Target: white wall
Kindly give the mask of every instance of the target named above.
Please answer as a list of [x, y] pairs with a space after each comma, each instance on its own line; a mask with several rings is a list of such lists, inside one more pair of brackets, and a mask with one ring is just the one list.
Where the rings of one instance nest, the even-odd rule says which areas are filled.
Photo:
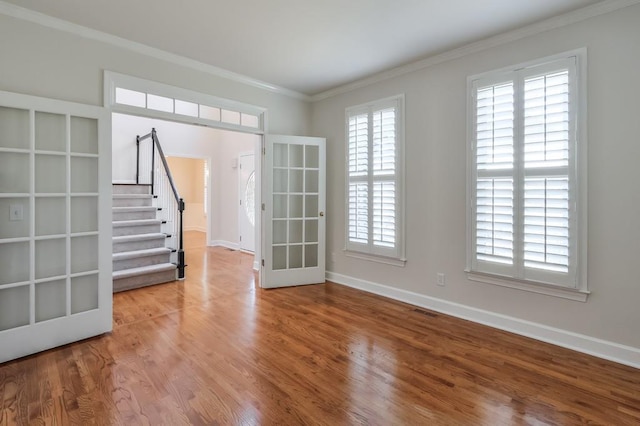
[[207, 216], [204, 210], [204, 170], [205, 160], [201, 159], [178, 157], [167, 157], [166, 160], [177, 188], [180, 190], [180, 196], [184, 199], [185, 205], [185, 210], [183, 216], [183, 229], [186, 231], [194, 231], [207, 232]]
[[[314, 103], [311, 109], [305, 102], [105, 44], [0, 14], [0, 90], [36, 95], [102, 106], [103, 70], [111, 70], [268, 108], [270, 133], [311, 134], [328, 137], [327, 257], [329, 270], [345, 276], [387, 285], [391, 288], [433, 298], [634, 347], [640, 349], [640, 308], [640, 289], [635, 269], [640, 248], [640, 168], [636, 166], [640, 155], [640, 108], [638, 104], [640, 59], [636, 49], [640, 43], [640, 6], [636, 5], [609, 14], [545, 32]], [[592, 293], [586, 304], [468, 281], [463, 271], [465, 263], [466, 156], [466, 78], [470, 75], [585, 46], [589, 49], [588, 79], [589, 185], [589, 285]], [[344, 107], [397, 94], [406, 93], [407, 209], [407, 266], [400, 268], [347, 258], [344, 254]], [[435, 287], [435, 272], [447, 273], [447, 287]], [[187, 144], [181, 149], [196, 150]]]
[[[640, 157], [640, 54], [640, 4], [608, 14], [523, 39], [361, 88], [314, 103], [312, 110], [312, 133], [328, 138], [327, 255], [329, 271], [348, 277], [389, 286], [390, 293], [426, 296], [448, 302], [449, 308], [458, 304], [640, 349], [640, 308], [640, 283], [636, 269], [640, 252], [640, 168], [638, 164]], [[588, 47], [588, 149], [589, 287], [592, 293], [585, 303], [468, 281], [465, 274], [466, 148], [466, 82], [467, 76], [583, 47]], [[401, 93], [406, 94], [406, 183], [407, 265], [401, 268], [351, 258], [344, 255], [345, 182], [344, 111], [346, 107]], [[446, 273], [446, 287], [436, 287], [436, 272]], [[640, 366], [639, 350], [634, 360]]]
[[0, 90], [72, 101], [99, 106], [103, 106], [103, 70], [109, 70], [138, 77], [267, 108], [269, 117], [268, 130], [273, 133], [306, 135], [310, 124], [309, 107], [306, 102], [286, 96], [171, 63], [108, 44], [0, 14]]
[[307, 135], [310, 127], [310, 107], [307, 102], [287, 95], [214, 75], [210, 73], [152, 57], [110, 44], [5, 15], [0, 14], [0, 90], [103, 106], [103, 76], [105, 70], [126, 74], [215, 96], [267, 108], [268, 115], [267, 131], [278, 134], [290, 134]]
[[[112, 136], [114, 151], [113, 163], [115, 171], [121, 153], [114, 147], [129, 146], [136, 136], [148, 133], [152, 128], [156, 129], [158, 138], [166, 156], [177, 157], [199, 158], [210, 161], [210, 200], [208, 220], [210, 233], [208, 237], [208, 244], [221, 244], [235, 247], [239, 244], [238, 227], [238, 197], [237, 192], [238, 184], [237, 169], [232, 168], [232, 158], [237, 158], [240, 152], [252, 151], [260, 141], [260, 136], [178, 123], [113, 113], [112, 124], [113, 129]], [[125, 176], [135, 176], [135, 170], [122, 169]], [[128, 150], [127, 156], [135, 155], [135, 143]]]
[[212, 175], [215, 198], [214, 202], [218, 213], [216, 223], [217, 231], [215, 240], [222, 242], [233, 242], [233, 248], [239, 248], [239, 234], [238, 213], [239, 205], [238, 182], [238, 167], [232, 167], [233, 161], [236, 165], [240, 153], [254, 150], [254, 140], [247, 138], [241, 139], [231, 132], [226, 132], [221, 135], [216, 156], [214, 160], [213, 177]]

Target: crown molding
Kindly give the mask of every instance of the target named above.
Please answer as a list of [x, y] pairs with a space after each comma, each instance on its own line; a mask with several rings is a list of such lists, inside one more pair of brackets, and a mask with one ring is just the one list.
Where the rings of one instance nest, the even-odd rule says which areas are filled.
[[230, 71], [192, 59], [143, 44], [135, 42], [100, 31], [47, 15], [0, 0], [0, 14], [27, 21], [89, 39], [105, 43], [140, 54], [199, 71], [274, 93], [305, 101], [311, 100], [308, 95]]
[[230, 80], [239, 83], [296, 99], [311, 102], [319, 101], [364, 87], [475, 53], [554, 29], [582, 21], [640, 3], [640, 0], [607, 0], [561, 15], [485, 39], [405, 65], [390, 69], [311, 96], [237, 73], [169, 52], [56, 18], [0, 0], [0, 14], [27, 21], [89, 39], [112, 45], [147, 56]]
[[426, 68], [508, 43], [554, 29], [582, 21], [640, 3], [640, 0], [606, 0], [595, 4], [510, 31], [503, 33], [444, 52], [409, 64], [390, 69], [314, 95], [310, 97], [311, 102], [316, 102], [364, 87]]

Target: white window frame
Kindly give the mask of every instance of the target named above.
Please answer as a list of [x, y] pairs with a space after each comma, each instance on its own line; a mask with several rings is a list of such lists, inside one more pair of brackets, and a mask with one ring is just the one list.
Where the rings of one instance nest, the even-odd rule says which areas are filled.
[[[467, 276], [471, 280], [584, 302], [588, 298], [587, 275], [587, 142], [586, 125], [587, 113], [586, 90], [587, 50], [583, 48], [506, 68], [468, 77], [467, 82], [468, 103], [467, 122], [468, 133], [467, 240]], [[476, 180], [477, 176], [475, 148], [476, 127], [476, 104], [475, 97], [478, 87], [514, 80], [515, 86], [514, 150], [518, 151], [518, 146], [523, 144], [521, 137], [523, 129], [522, 113], [524, 106], [518, 83], [536, 73], [551, 72], [561, 66], [570, 70], [570, 114], [571, 134], [568, 173], [570, 187], [569, 192], [571, 214], [570, 237], [570, 261], [568, 274], [536, 273], [519, 264], [523, 253], [514, 253], [514, 268], [487, 265], [477, 260], [475, 251], [476, 219]], [[522, 233], [519, 223], [524, 215], [523, 202], [517, 202], [514, 212], [515, 225], [514, 234], [515, 250], [522, 246]], [[514, 198], [522, 200], [524, 190], [520, 187], [524, 180], [524, 168], [514, 163]]]
[[[267, 132], [267, 109], [265, 108], [232, 100], [209, 95], [173, 86], [110, 71], [104, 71], [104, 106], [115, 112], [161, 119], [249, 133], [262, 135]], [[140, 104], [118, 102], [117, 93], [121, 90], [140, 96]], [[176, 104], [182, 103], [196, 104], [198, 115], [186, 115], [176, 110]], [[160, 99], [166, 103], [170, 101], [171, 111], [150, 105], [150, 99]], [[205, 108], [216, 112], [217, 116], [213, 117], [204, 113]]]
[[[404, 137], [404, 121], [405, 99], [404, 94], [402, 94], [346, 108], [345, 113], [345, 200], [345, 254], [350, 257], [402, 267], [406, 264], [405, 251], [405, 203], [404, 182], [405, 178]], [[395, 244], [394, 248], [375, 246], [372, 241], [372, 235], [371, 204], [369, 204], [369, 242], [366, 244], [349, 241], [349, 185], [350, 181], [349, 170], [349, 120], [351, 116], [367, 113], [371, 116], [374, 111], [385, 109], [393, 106], [396, 112], [395, 131], [396, 129], [395, 146], [396, 156], [395, 173], [390, 181], [395, 182], [395, 209], [396, 217]], [[367, 171], [367, 177], [369, 184], [369, 191], [371, 195], [373, 178], [372, 166], [371, 119], [369, 129], [368, 133], [369, 145], [369, 165]]]

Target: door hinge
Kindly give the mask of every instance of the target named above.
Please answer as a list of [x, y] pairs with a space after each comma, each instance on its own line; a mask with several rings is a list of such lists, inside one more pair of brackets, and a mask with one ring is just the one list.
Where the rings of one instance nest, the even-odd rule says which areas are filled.
[[240, 243], [242, 240], [242, 236], [240, 236], [239, 239]]
[[266, 147], [263, 147], [262, 150], [262, 154], [265, 155], [266, 153]]
[[261, 205], [262, 211], [265, 211], [265, 203], [262, 203], [262, 207]]
[[242, 205], [242, 200], [239, 201], [240, 205]]
[[265, 266], [265, 262], [263, 258], [261, 261], [262, 266], [264, 267]]

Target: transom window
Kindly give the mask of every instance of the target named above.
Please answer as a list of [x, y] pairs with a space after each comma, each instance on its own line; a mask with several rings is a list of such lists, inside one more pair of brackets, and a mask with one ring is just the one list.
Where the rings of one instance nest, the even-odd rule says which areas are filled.
[[107, 71], [104, 78], [108, 81], [108, 99], [111, 104], [124, 112], [140, 112], [145, 110], [150, 111], [171, 114], [173, 119], [190, 123], [210, 125], [218, 127], [247, 131], [253, 133], [259, 133], [264, 130], [264, 109], [234, 101], [215, 97], [174, 87], [167, 85]]
[[579, 131], [579, 116], [578, 54], [557, 59], [541, 61], [536, 64], [516, 67], [512, 70], [494, 72], [470, 79], [471, 114], [470, 119], [470, 189], [469, 228], [470, 232], [469, 271], [522, 281], [586, 291], [586, 277], [580, 275], [581, 229], [584, 216], [579, 191], [581, 180], [579, 151], [584, 141]]
[[402, 193], [403, 159], [402, 154], [403, 142], [402, 131], [403, 95], [346, 109], [347, 167], [347, 212], [346, 247], [349, 251], [398, 259], [402, 259], [404, 255], [402, 214], [403, 206]]

